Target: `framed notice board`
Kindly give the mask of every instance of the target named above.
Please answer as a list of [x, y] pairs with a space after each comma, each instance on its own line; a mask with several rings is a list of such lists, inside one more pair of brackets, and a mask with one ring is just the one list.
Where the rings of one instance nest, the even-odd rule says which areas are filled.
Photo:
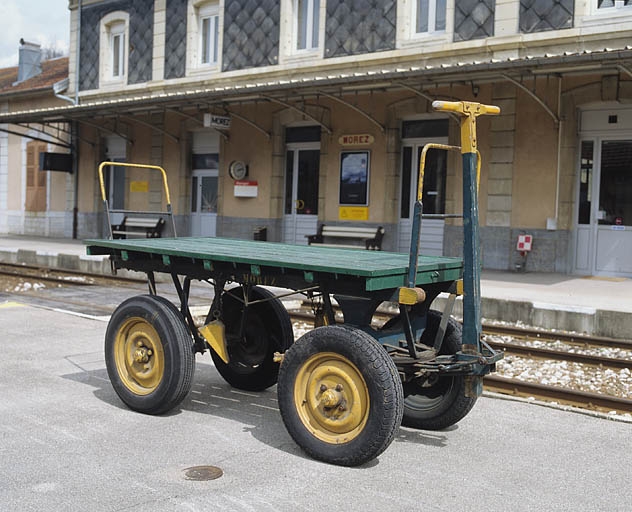
[[370, 162], [370, 151], [342, 151], [340, 161], [340, 184], [339, 203], [342, 205], [368, 205], [368, 193]]

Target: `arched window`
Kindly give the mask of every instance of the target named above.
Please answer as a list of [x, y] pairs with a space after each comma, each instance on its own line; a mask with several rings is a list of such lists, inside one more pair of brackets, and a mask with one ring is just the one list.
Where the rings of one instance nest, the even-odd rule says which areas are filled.
[[114, 83], [118, 84], [126, 82], [128, 65], [129, 47], [129, 16], [127, 12], [117, 11], [104, 16], [101, 20], [100, 27], [100, 78], [101, 84], [107, 86], [108, 83]]
[[219, 24], [219, 9], [217, 4], [204, 4], [199, 10], [198, 18], [199, 30], [199, 43], [200, 47], [199, 52], [199, 63], [202, 65], [216, 65], [218, 60]]
[[188, 71], [216, 69], [221, 56], [221, 20], [219, 4], [217, 0], [210, 1], [206, 0], [191, 0], [189, 4], [187, 30], [188, 34], [187, 45], [187, 65]]

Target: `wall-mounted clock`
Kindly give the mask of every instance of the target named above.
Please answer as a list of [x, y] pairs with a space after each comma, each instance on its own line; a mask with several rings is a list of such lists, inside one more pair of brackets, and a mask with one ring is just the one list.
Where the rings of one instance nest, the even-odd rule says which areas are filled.
[[240, 161], [234, 161], [230, 163], [228, 170], [230, 177], [235, 180], [242, 180], [247, 176], [248, 172], [248, 167], [244, 162]]

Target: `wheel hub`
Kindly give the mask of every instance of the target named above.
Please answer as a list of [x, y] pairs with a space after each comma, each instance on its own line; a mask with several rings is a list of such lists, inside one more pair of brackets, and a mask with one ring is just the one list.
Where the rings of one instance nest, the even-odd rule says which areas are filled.
[[348, 442], [357, 437], [366, 424], [369, 405], [368, 390], [361, 373], [350, 361], [338, 354], [330, 353], [320, 353], [307, 360], [299, 373], [295, 386], [295, 398], [298, 411], [302, 421], [316, 437], [328, 443], [337, 444]]
[[141, 341], [138, 341], [137, 344], [138, 348], [134, 351], [134, 359], [135, 363], [141, 364], [146, 363], [149, 361], [150, 356], [152, 356], [153, 352], [152, 350], [145, 347]]
[[328, 388], [324, 383], [321, 387], [320, 405], [322, 408], [324, 415], [330, 418], [338, 418], [347, 410], [345, 397], [343, 393], [343, 387], [340, 383], [334, 388]]
[[126, 387], [136, 395], [147, 395], [156, 389], [162, 380], [164, 373], [164, 354], [160, 337], [154, 328], [143, 318], [132, 317], [123, 324], [117, 333], [114, 346], [115, 362], [119, 376]]

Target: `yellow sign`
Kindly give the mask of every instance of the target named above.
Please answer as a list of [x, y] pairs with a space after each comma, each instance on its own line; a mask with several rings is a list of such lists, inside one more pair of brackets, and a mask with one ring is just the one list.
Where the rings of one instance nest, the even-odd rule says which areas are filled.
[[369, 207], [339, 207], [339, 220], [360, 221], [367, 221], [369, 218]]
[[149, 184], [148, 181], [131, 181], [130, 184], [130, 192], [148, 192], [149, 188]]
[[367, 134], [349, 134], [347, 135], [343, 135], [339, 137], [338, 141], [341, 146], [359, 146], [370, 145], [374, 143], [374, 139], [373, 135]]

